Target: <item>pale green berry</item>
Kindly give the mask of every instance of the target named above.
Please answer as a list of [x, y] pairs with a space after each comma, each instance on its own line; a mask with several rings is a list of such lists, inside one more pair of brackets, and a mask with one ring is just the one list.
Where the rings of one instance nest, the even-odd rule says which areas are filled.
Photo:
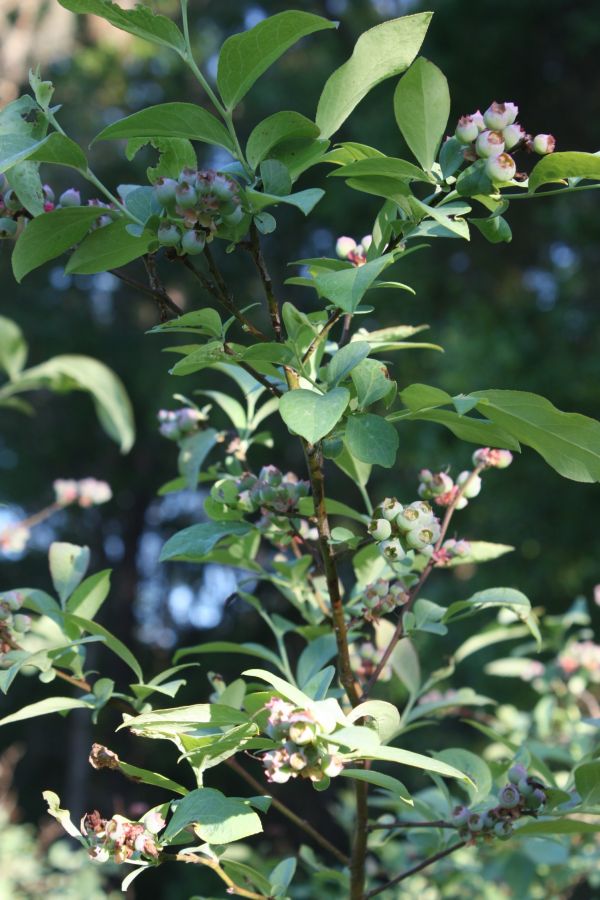
[[476, 141], [476, 150], [478, 155], [483, 158], [496, 157], [503, 153], [505, 147], [501, 132], [489, 130], [480, 133]]
[[64, 208], [81, 206], [81, 196], [79, 191], [73, 188], [70, 188], [61, 194], [58, 200], [59, 205]]
[[190, 255], [198, 255], [204, 250], [205, 244], [205, 236], [204, 232], [195, 230], [186, 230], [181, 240], [181, 247], [184, 252]]
[[555, 151], [556, 141], [553, 135], [549, 134], [538, 134], [533, 138], [532, 147], [535, 152], [541, 155], [546, 155]]
[[475, 141], [479, 134], [479, 128], [477, 123], [472, 116], [467, 115], [459, 118], [457, 126], [455, 130], [455, 136], [460, 143], [468, 145]]
[[480, 476], [476, 475], [469, 471], [464, 471], [459, 474], [456, 480], [458, 486], [463, 489], [463, 496], [469, 499], [475, 498], [481, 492], [482, 482]]
[[400, 542], [396, 537], [392, 539], [383, 541], [379, 545], [380, 551], [385, 558], [391, 561], [400, 561], [405, 558], [406, 554]]
[[177, 182], [173, 179], [169, 178], [159, 178], [154, 186], [156, 196], [160, 204], [164, 207], [170, 207], [175, 203]]
[[381, 516], [389, 521], [393, 521], [403, 509], [402, 505], [396, 498], [385, 498], [380, 507]]
[[176, 225], [168, 222], [164, 222], [159, 226], [157, 236], [160, 244], [164, 246], [178, 246], [181, 236], [179, 229]]
[[483, 116], [486, 127], [495, 131], [499, 131], [515, 122], [518, 112], [518, 107], [514, 104], [509, 102], [501, 103], [494, 101], [486, 111]]
[[486, 160], [485, 171], [489, 178], [496, 183], [506, 183], [511, 181], [514, 177], [516, 173], [516, 165], [512, 157], [507, 153], [500, 153], [499, 155], [490, 157]]
[[526, 135], [525, 131], [517, 122], [508, 126], [502, 130], [502, 134], [505, 145], [505, 150], [510, 150], [516, 147], [525, 139]]
[[391, 536], [392, 530], [391, 524], [386, 518], [373, 519], [369, 525], [368, 529], [372, 537], [377, 541], [387, 540]]

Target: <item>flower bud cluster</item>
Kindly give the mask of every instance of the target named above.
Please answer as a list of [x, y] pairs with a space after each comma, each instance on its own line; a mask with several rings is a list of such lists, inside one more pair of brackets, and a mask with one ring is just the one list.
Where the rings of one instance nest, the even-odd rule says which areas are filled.
[[31, 625], [31, 618], [27, 615], [20, 612], [24, 599], [23, 595], [16, 590], [0, 594], [0, 656], [10, 651], [19, 641], [23, 634], [27, 632]]
[[[350, 647], [350, 658], [353, 672], [362, 680], [366, 681], [371, 677], [382, 658], [384, 649], [376, 647], [371, 641], [367, 641], [360, 643], [352, 643]], [[384, 682], [390, 681], [393, 675], [393, 671], [390, 663], [386, 663], [379, 676], [379, 681]]]
[[465, 806], [455, 808], [452, 815], [452, 823], [457, 826], [461, 838], [474, 841], [479, 838], [490, 839], [494, 837], [505, 839], [512, 835], [514, 821], [525, 815], [536, 815], [541, 812], [546, 802], [546, 792], [542, 783], [536, 777], [529, 776], [526, 768], [520, 764], [515, 764], [508, 770], [508, 782], [499, 792], [497, 805], [485, 811], [475, 812]]
[[[0, 239], [14, 238], [17, 234], [17, 220], [26, 213], [22, 204], [14, 190], [10, 187], [6, 178], [3, 174], [0, 174]], [[54, 208], [54, 193], [49, 185], [43, 185], [43, 200], [44, 211], [52, 211]]]
[[366, 621], [371, 622], [378, 620], [381, 616], [391, 613], [397, 608], [404, 605], [409, 600], [409, 595], [399, 582], [390, 582], [382, 578], [367, 585], [362, 595], [363, 603], [359, 613]]
[[446, 507], [453, 504], [455, 509], [464, 509], [468, 504], [468, 500], [477, 496], [481, 489], [481, 478], [476, 474], [470, 471], [464, 471], [459, 474], [455, 481], [445, 472], [433, 473], [427, 469], [423, 469], [419, 474], [420, 482], [418, 490], [419, 496], [425, 499], [434, 501], [437, 506]]
[[471, 553], [471, 544], [466, 540], [462, 539], [458, 540], [454, 539], [448, 539], [442, 545], [439, 550], [435, 552], [433, 557], [436, 565], [440, 566], [449, 565], [455, 559], [465, 559], [469, 557]]
[[513, 462], [513, 455], [509, 450], [501, 449], [493, 449], [494, 448], [480, 448], [474, 452], [472, 459], [473, 465], [479, 467], [505, 469]]
[[479, 110], [470, 115], [463, 116], [459, 119], [455, 132], [456, 139], [465, 146], [464, 157], [470, 161], [485, 159], [485, 171], [492, 182], [498, 185], [510, 182], [517, 174], [515, 161], [508, 151], [515, 151], [522, 148], [543, 155], [553, 152], [555, 148], [555, 140], [552, 135], [540, 134], [533, 137], [527, 134], [517, 121], [518, 107], [512, 102], [499, 103], [494, 101], [482, 116]]
[[291, 779], [299, 777], [306, 778], [316, 783], [326, 782], [329, 778], [338, 776], [343, 768], [343, 761], [337, 752], [337, 746], [327, 742], [327, 734], [333, 730], [335, 723], [320, 721], [310, 710], [300, 709], [278, 698], [273, 698], [266, 704], [269, 714], [265, 731], [268, 736], [281, 744], [280, 748], [264, 752], [262, 759], [268, 781], [284, 784]]
[[177, 410], [169, 410], [163, 409], [158, 411], [158, 419], [160, 423], [159, 430], [162, 435], [170, 440], [177, 441], [201, 429], [208, 421], [208, 411], [211, 407], [206, 407], [201, 410], [189, 407], [184, 407]]
[[407, 553], [413, 550], [430, 555], [440, 535], [440, 524], [428, 502], [416, 501], [405, 507], [396, 498], [386, 498], [375, 510], [368, 528], [370, 534], [378, 544], [381, 554], [391, 562], [403, 560]]
[[56, 479], [53, 484], [57, 504], [64, 507], [76, 503], [83, 508], [88, 508], [95, 505], [100, 505], [109, 501], [112, 497], [112, 491], [108, 483], [90, 477], [78, 481], [73, 479]]
[[349, 261], [355, 266], [361, 266], [365, 264], [367, 260], [367, 252], [372, 242], [372, 236], [370, 234], [363, 237], [359, 244], [352, 238], [347, 236], [343, 236], [338, 239], [336, 243], [336, 253], [339, 258]]
[[84, 815], [81, 821], [81, 832], [88, 842], [88, 852], [92, 860], [101, 863], [109, 861], [120, 863], [130, 860], [157, 859], [159, 854], [157, 843], [157, 835], [165, 826], [166, 822], [159, 812], [150, 812], [140, 821], [131, 821], [120, 815], [115, 815], [109, 820], [104, 819], [97, 810]]
[[23, 552], [29, 540], [31, 533], [29, 529], [23, 525], [18, 524], [13, 527], [10, 526], [0, 533], [0, 552], [12, 554], [17, 554]]
[[557, 664], [567, 678], [575, 674], [585, 676], [588, 681], [596, 684], [600, 683], [600, 646], [591, 640], [573, 642], [557, 657]]
[[224, 480], [216, 483], [211, 493], [215, 499], [232, 508], [236, 508], [246, 512], [255, 512], [262, 508], [281, 514], [288, 514], [297, 508], [299, 500], [309, 494], [310, 482], [299, 479], [292, 471], [284, 475], [277, 467], [269, 465], [261, 468], [258, 477], [249, 471], [234, 480]]
[[180, 255], [195, 255], [202, 252], [207, 241], [211, 241], [221, 225], [234, 225], [239, 223], [243, 216], [239, 187], [236, 181], [229, 176], [211, 169], [199, 171], [191, 168], [184, 168], [177, 179], [159, 178], [154, 186], [155, 194], [164, 212], [158, 231], [158, 240], [163, 246], [175, 248]]

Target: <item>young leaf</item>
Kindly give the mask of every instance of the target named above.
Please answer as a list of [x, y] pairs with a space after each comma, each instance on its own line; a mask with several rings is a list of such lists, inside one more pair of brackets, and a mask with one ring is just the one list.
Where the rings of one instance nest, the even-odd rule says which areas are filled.
[[350, 394], [346, 388], [337, 387], [325, 394], [320, 394], [314, 391], [303, 389], [289, 390], [280, 400], [280, 414], [285, 423], [292, 432], [300, 435], [311, 444], [318, 442], [333, 429], [342, 416], [349, 402]]
[[501, 390], [474, 391], [470, 396], [478, 398], [477, 408], [484, 415], [523, 443], [537, 451], [549, 465], [565, 478], [582, 482], [600, 482], [600, 422], [579, 414], [562, 412], [544, 397], [528, 392]]
[[321, 188], [311, 188], [284, 196], [279, 196], [275, 194], [256, 191], [250, 189], [246, 190], [246, 196], [251, 202], [253, 209], [260, 210], [268, 206], [275, 205], [282, 203], [294, 206], [302, 211], [306, 217], [326, 193]]
[[394, 797], [413, 807], [414, 802], [403, 783], [394, 777], [373, 770], [345, 768], [340, 774], [345, 777], [349, 777], [359, 781], [363, 781], [392, 793]]
[[252, 168], [256, 168], [261, 161], [271, 156], [271, 150], [280, 144], [291, 140], [298, 141], [309, 141], [319, 136], [319, 130], [315, 123], [299, 113], [292, 111], [280, 111], [266, 118], [255, 127], [249, 136], [246, 148], [246, 154], [248, 161]]
[[327, 367], [326, 372], [326, 379], [327, 383], [334, 387], [346, 378], [358, 364], [367, 357], [370, 351], [370, 347], [368, 343], [364, 341], [356, 341], [348, 344], [340, 349], [334, 354]]
[[18, 239], [12, 255], [12, 266], [15, 279], [19, 282], [30, 272], [44, 263], [56, 258], [68, 250], [84, 238], [93, 223], [98, 217], [98, 209], [91, 207], [73, 207], [53, 211], [37, 217], [30, 221]]
[[184, 56], [186, 50], [186, 43], [183, 35], [176, 25], [167, 17], [155, 14], [146, 6], [142, 4], [136, 5], [134, 9], [124, 9], [117, 4], [106, 0], [58, 0], [65, 9], [75, 13], [96, 15], [104, 19], [117, 28], [153, 43], [169, 47]]
[[382, 157], [370, 157], [358, 160], [342, 166], [331, 173], [330, 177], [338, 177], [351, 178], [367, 176], [378, 176], [398, 180], [402, 182], [421, 181], [429, 183], [433, 181], [432, 177], [413, 164], [402, 159], [380, 156]]
[[181, 648], [177, 650], [173, 658], [174, 663], [178, 661], [185, 656], [208, 653], [217, 653], [238, 654], [252, 656], [265, 660], [281, 670], [282, 668], [281, 662], [275, 653], [262, 645], [248, 642], [240, 643], [225, 641], [217, 641], [213, 642], [208, 642], [194, 646]]
[[156, 238], [156, 234], [150, 231], [145, 231], [139, 236], [134, 236], [127, 231], [129, 224], [124, 217], [110, 224], [96, 229], [83, 240], [70, 258], [65, 268], [67, 274], [93, 274], [122, 266], [144, 255]]
[[600, 157], [595, 154], [575, 151], [569, 151], [549, 154], [541, 159], [534, 167], [529, 177], [528, 188], [531, 193], [543, 184], [562, 181], [568, 178], [575, 178], [595, 180], [600, 180]]
[[477, 227], [480, 232], [489, 242], [494, 244], [503, 242], [510, 243], [512, 239], [512, 232], [509, 224], [501, 215], [482, 218], [469, 218], [469, 222]]
[[94, 139], [92, 143], [97, 141], [130, 138], [150, 138], [159, 137], [195, 140], [222, 147], [230, 152], [234, 149], [231, 137], [223, 124], [214, 116], [202, 107], [193, 103], [173, 102], [148, 107], [113, 123], [104, 128]]
[[389, 253], [358, 267], [346, 268], [339, 271], [333, 271], [318, 275], [315, 279], [315, 285], [321, 295], [330, 300], [333, 304], [346, 312], [354, 312], [359, 305], [364, 295], [371, 287], [382, 271], [394, 261], [393, 253]]
[[349, 451], [353, 456], [363, 462], [388, 468], [394, 465], [399, 444], [398, 434], [395, 428], [383, 417], [371, 414], [354, 414], [348, 418], [345, 436], [346, 443]]
[[86, 172], [88, 167], [85, 155], [79, 146], [69, 138], [57, 132], [53, 132], [41, 140], [37, 141], [25, 135], [0, 135], [0, 172], [5, 172], [24, 160], [61, 165]]
[[98, 623], [79, 616], [68, 613], [65, 616], [65, 621], [69, 624], [73, 624], [88, 633], [103, 638], [105, 644], [118, 656], [125, 662], [134, 673], [139, 681], [143, 683], [143, 673], [139, 663], [131, 651], [118, 639], [109, 631]]
[[517, 825], [515, 829], [515, 836], [544, 835], [562, 835], [585, 834], [594, 834], [600, 832], [600, 823], [580, 820], [572, 818], [557, 818], [553, 819], [539, 819], [536, 821], [529, 821], [522, 825]]
[[398, 126], [409, 147], [425, 171], [431, 171], [447, 124], [450, 111], [450, 97], [447, 80], [439, 68], [423, 57], [414, 62], [398, 84], [394, 96], [394, 111]]
[[324, 634], [309, 642], [302, 652], [298, 660], [296, 676], [299, 684], [303, 687], [322, 669], [324, 665], [334, 657], [336, 652], [336, 643], [335, 636], [331, 634]]
[[219, 54], [217, 77], [217, 86], [226, 107], [231, 110], [237, 105], [260, 76], [288, 49], [302, 37], [324, 29], [335, 28], [337, 24], [311, 13], [294, 10], [288, 10], [265, 19], [246, 32], [229, 37], [224, 43]]
[[410, 751], [399, 748], [381, 745], [371, 752], [361, 754], [362, 758], [393, 762], [422, 769], [434, 773], [468, 782], [469, 776], [453, 766], [438, 760]]
[[20, 373], [27, 359], [28, 347], [22, 332], [17, 324], [4, 316], [0, 316], [0, 368], [12, 379]]
[[374, 719], [375, 723], [375, 729], [379, 737], [380, 743], [386, 743], [394, 737], [398, 732], [400, 728], [400, 715], [396, 707], [386, 701], [378, 700], [370, 700], [361, 703], [352, 709], [348, 716], [349, 721], [354, 722], [365, 716]]
[[108, 595], [110, 588], [111, 569], [107, 569], [90, 576], [77, 587], [66, 602], [67, 612], [79, 615], [87, 619], [93, 619]]
[[209, 788], [200, 788], [189, 793], [174, 805], [174, 813], [161, 839], [167, 841], [171, 840], [190, 824], [194, 824], [194, 829], [201, 840], [211, 844], [227, 844], [262, 832], [262, 825], [259, 817], [244, 801], [227, 797], [219, 791]]
[[349, 59], [330, 76], [319, 99], [316, 121], [323, 137], [330, 137], [343, 123], [362, 99], [379, 83], [406, 70], [415, 58], [421, 46], [433, 13], [425, 12], [388, 21], [366, 31], [359, 38]]
[[93, 708], [94, 704], [86, 701], [68, 697], [51, 697], [23, 707], [16, 712], [0, 719], [0, 726], [58, 712], [66, 712], [78, 708]]
[[217, 442], [217, 430], [210, 428], [203, 430], [187, 436], [181, 440], [178, 461], [179, 471], [184, 478], [188, 490], [195, 490], [197, 486], [199, 473], [206, 458]]
[[469, 751], [461, 748], [453, 748], [434, 753], [437, 759], [455, 767], [465, 773], [472, 783], [465, 786], [469, 796], [470, 805], [482, 802], [486, 799], [493, 787], [492, 775], [488, 766], [480, 757]]
[[84, 577], [90, 561], [90, 551], [89, 547], [60, 542], [55, 542], [50, 545], [49, 556], [49, 565], [53, 584], [63, 606]]
[[47, 790], [43, 792], [43, 797], [48, 806], [48, 813], [52, 816], [57, 819], [64, 829], [70, 836], [75, 838], [86, 847], [86, 842], [81, 833], [74, 824], [71, 819], [69, 811], [60, 808], [60, 799], [56, 793]]
[[365, 359], [351, 371], [351, 377], [356, 391], [359, 408], [365, 408], [387, 396], [395, 384], [390, 378], [387, 367], [376, 359]]
[[161, 562], [176, 560], [191, 562], [201, 561], [217, 544], [224, 537], [239, 536], [247, 534], [252, 528], [251, 524], [244, 522], [230, 521], [226, 522], [209, 522], [197, 524], [184, 529], [175, 534], [164, 544], [159, 558]]
[[243, 676], [258, 678], [268, 683], [277, 691], [300, 708], [309, 708], [313, 705], [313, 701], [304, 693], [294, 686], [285, 681], [279, 677], [265, 670], [259, 669], [250, 669], [242, 672]]
[[297, 862], [295, 857], [288, 857], [274, 867], [269, 876], [272, 897], [282, 897], [287, 894], [287, 890], [295, 874]]

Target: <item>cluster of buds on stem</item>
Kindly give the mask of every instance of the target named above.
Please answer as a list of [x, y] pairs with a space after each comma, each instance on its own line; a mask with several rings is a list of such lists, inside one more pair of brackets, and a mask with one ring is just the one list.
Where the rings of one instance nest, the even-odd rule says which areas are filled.
[[199, 171], [191, 168], [184, 168], [177, 179], [159, 178], [154, 186], [156, 197], [163, 210], [163, 214], [158, 230], [158, 239], [161, 245], [173, 248], [181, 255], [196, 255], [202, 252], [206, 243], [211, 242], [221, 225], [230, 226], [238, 224], [243, 217], [239, 187], [236, 181], [229, 176], [211, 169]]
[[420, 483], [418, 490], [419, 496], [427, 500], [431, 500], [440, 507], [447, 507], [452, 504], [458, 510], [465, 508], [468, 504], [468, 500], [474, 498], [481, 492], [481, 479], [478, 474], [467, 470], [460, 473], [454, 481], [446, 472], [433, 473], [427, 469], [423, 469], [419, 474]]
[[[574, 680], [573, 676], [584, 682], [585, 686], [589, 683], [600, 684], [600, 646], [592, 641], [585, 641], [574, 641], [563, 651], [558, 655], [557, 664], [563, 675], [570, 679], [569, 686], [577, 687], [577, 681]], [[579, 694], [580, 691], [573, 691]]]
[[382, 616], [388, 614], [408, 602], [409, 596], [401, 582], [390, 582], [385, 579], [381, 578], [365, 586], [362, 596], [363, 604], [358, 613], [367, 623], [376, 621]]
[[198, 431], [208, 423], [210, 405], [200, 409], [190, 407], [186, 407], [176, 410], [168, 410], [162, 409], [158, 411], [159, 430], [162, 436], [174, 441], [178, 441], [189, 435]]
[[349, 261], [355, 266], [363, 266], [367, 261], [367, 252], [372, 242], [372, 237], [370, 234], [363, 237], [359, 244], [353, 238], [346, 236], [339, 237], [336, 243], [336, 253], [339, 258]]
[[523, 181], [526, 176], [518, 176], [515, 162], [509, 151], [514, 152], [522, 148], [528, 151], [544, 155], [553, 152], [555, 148], [555, 138], [548, 134], [539, 134], [534, 137], [530, 135], [516, 122], [518, 107], [512, 102], [499, 103], [494, 101], [482, 115], [479, 110], [472, 114], [463, 116], [459, 119], [455, 132], [456, 139], [465, 146], [465, 159], [472, 161], [485, 159], [485, 172], [494, 184], [499, 185], [512, 181], [515, 176]]
[[[384, 649], [376, 647], [371, 641], [365, 641], [360, 643], [353, 643], [350, 647], [350, 658], [353, 671], [358, 678], [364, 681], [368, 681], [375, 671], [383, 656]], [[390, 681], [394, 672], [389, 661], [383, 668], [379, 676], [379, 681], [384, 682]]]
[[31, 534], [30, 529], [23, 524], [17, 523], [16, 525], [5, 528], [0, 534], [0, 552], [11, 554], [18, 554], [23, 552], [29, 541]]
[[27, 632], [31, 625], [31, 618], [27, 615], [20, 612], [24, 599], [23, 595], [17, 591], [0, 594], [0, 657], [4, 654], [15, 648], [23, 634]]
[[[16, 238], [18, 228], [18, 219], [25, 215], [26, 211], [17, 194], [9, 185], [5, 176], [0, 173], [0, 239]], [[51, 211], [55, 208], [54, 204], [55, 196], [50, 185], [43, 185], [44, 211]]]
[[480, 448], [474, 452], [472, 459], [473, 465], [479, 467], [505, 469], [513, 462], [513, 455], [509, 450], [489, 448]]
[[326, 736], [335, 729], [335, 722], [320, 718], [310, 710], [300, 709], [278, 698], [272, 698], [266, 705], [269, 714], [265, 728], [265, 733], [276, 742], [281, 742], [281, 747], [265, 752], [261, 758], [269, 781], [281, 784], [298, 777], [306, 778], [320, 787], [326, 787], [330, 779], [340, 774], [343, 768], [343, 761], [337, 752], [337, 746], [329, 743]]
[[165, 826], [165, 820], [159, 812], [153, 811], [148, 813], [139, 821], [132, 821], [120, 815], [115, 815], [110, 819], [104, 819], [99, 812], [96, 810], [83, 816], [81, 823], [81, 832], [88, 842], [88, 853], [93, 861], [101, 863], [109, 861], [120, 863], [130, 860], [156, 860], [159, 855], [159, 846], [157, 846], [157, 835]]
[[428, 502], [416, 501], [405, 507], [395, 498], [386, 498], [375, 510], [368, 528], [369, 533], [378, 544], [381, 553], [390, 562], [402, 561], [410, 549], [429, 556], [433, 551], [433, 547], [440, 537], [440, 524]]
[[439, 550], [435, 551], [433, 557], [436, 565], [442, 567], [450, 564], [453, 560], [458, 559], [467, 560], [471, 553], [471, 545], [468, 540], [447, 539], [442, 545]]
[[90, 477], [78, 481], [73, 479], [58, 479], [54, 481], [53, 486], [57, 505], [63, 507], [77, 503], [82, 509], [108, 502], [112, 497], [112, 492], [108, 483]]
[[274, 465], [263, 466], [258, 476], [250, 472], [246, 472], [236, 479], [226, 479], [216, 482], [211, 492], [213, 498], [231, 508], [250, 513], [263, 509], [282, 514], [289, 514], [297, 509], [299, 500], [309, 494], [310, 482], [299, 479], [292, 471], [284, 474]]
[[499, 793], [497, 806], [481, 812], [473, 811], [464, 805], [455, 808], [452, 815], [452, 823], [458, 827], [461, 838], [471, 841], [479, 839], [490, 840], [494, 838], [507, 839], [512, 835], [514, 821], [525, 815], [538, 815], [542, 810], [547, 800], [544, 786], [537, 777], [529, 776], [526, 768], [520, 764], [515, 764], [508, 771], [508, 782]]

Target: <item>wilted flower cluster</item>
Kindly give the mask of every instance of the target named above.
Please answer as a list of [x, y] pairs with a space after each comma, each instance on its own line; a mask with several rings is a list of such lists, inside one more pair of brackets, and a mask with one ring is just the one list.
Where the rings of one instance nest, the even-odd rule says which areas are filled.
[[246, 512], [255, 512], [262, 508], [268, 509], [280, 514], [287, 514], [296, 510], [300, 499], [308, 495], [310, 490], [310, 482], [299, 479], [292, 471], [284, 475], [276, 466], [269, 465], [262, 468], [257, 476], [250, 472], [245, 473], [236, 479], [225, 479], [216, 483], [212, 491], [213, 498], [232, 508], [236, 508]]
[[477, 474], [467, 470], [460, 473], [455, 481], [445, 472], [433, 473], [427, 469], [423, 469], [419, 474], [420, 481], [418, 492], [423, 499], [432, 500], [439, 506], [446, 507], [454, 503], [454, 508], [460, 510], [468, 505], [468, 500], [475, 498], [481, 491], [481, 478]]
[[263, 753], [262, 760], [268, 780], [277, 783], [284, 783], [298, 776], [309, 779], [313, 782], [326, 784], [328, 779], [339, 775], [343, 768], [343, 761], [337, 752], [337, 746], [328, 743], [327, 737], [335, 728], [335, 721], [316, 716], [311, 710], [301, 709], [278, 698], [272, 698], [266, 705], [269, 715], [265, 729], [266, 734], [274, 740], [281, 743], [281, 747]]
[[81, 507], [86, 508], [108, 502], [112, 497], [112, 492], [108, 483], [90, 477], [78, 481], [73, 479], [58, 479], [54, 481], [53, 486], [55, 492], [56, 502], [59, 506], [66, 506], [76, 503]]
[[433, 550], [433, 546], [440, 537], [440, 524], [428, 502], [416, 501], [405, 507], [395, 498], [386, 498], [375, 510], [368, 528], [370, 534], [378, 544], [382, 555], [390, 561], [401, 561], [411, 549], [429, 555]]
[[360, 610], [360, 614], [366, 621], [373, 622], [382, 616], [390, 613], [407, 602], [409, 597], [403, 586], [398, 582], [391, 582], [382, 578], [367, 585], [364, 589], [362, 596], [363, 605]]
[[513, 833], [513, 822], [522, 816], [539, 814], [546, 802], [546, 793], [543, 785], [537, 777], [528, 775], [527, 769], [522, 764], [515, 764], [508, 771], [508, 782], [499, 793], [497, 805], [485, 811], [475, 812], [465, 806], [455, 808], [452, 815], [452, 823], [458, 827], [460, 836], [465, 839], [474, 841], [479, 838], [490, 839], [495, 836], [506, 839]]
[[[382, 658], [384, 650], [377, 647], [370, 641], [366, 641], [361, 643], [353, 643], [350, 647], [350, 656], [353, 672], [360, 678], [366, 681], [372, 676]], [[379, 676], [379, 682], [387, 682], [392, 678], [393, 672], [391, 665], [387, 663], [382, 670]]]
[[200, 430], [208, 421], [208, 412], [211, 406], [207, 406], [200, 410], [192, 407], [186, 407], [176, 410], [167, 410], [163, 409], [158, 411], [158, 419], [160, 423], [159, 431], [165, 437], [174, 441], [178, 441], [190, 434]]
[[229, 176], [211, 169], [198, 171], [191, 168], [184, 168], [177, 179], [159, 178], [154, 187], [157, 199], [164, 211], [164, 215], [158, 228], [158, 240], [163, 246], [176, 248], [180, 254], [196, 255], [202, 252], [206, 242], [212, 240], [220, 225], [234, 225], [239, 223], [243, 216], [239, 187], [236, 181]]
[[18, 641], [21, 636], [29, 630], [31, 623], [31, 618], [27, 615], [20, 612], [24, 599], [23, 595], [17, 591], [0, 594], [0, 655], [9, 652]]
[[555, 138], [548, 134], [539, 134], [534, 137], [526, 133], [517, 121], [518, 107], [512, 102], [499, 103], [494, 101], [483, 115], [478, 111], [460, 118], [455, 131], [455, 136], [460, 143], [465, 145], [464, 155], [467, 160], [474, 161], [480, 158], [485, 160], [485, 172], [494, 184], [509, 183], [517, 174], [515, 161], [508, 151], [515, 151], [521, 148], [543, 155], [553, 152], [555, 148]]
[[372, 242], [372, 237], [370, 234], [363, 237], [359, 244], [352, 238], [347, 236], [343, 236], [338, 239], [336, 243], [336, 252], [339, 258], [349, 261], [355, 266], [363, 266], [367, 261], [367, 252]]
[[145, 815], [141, 821], [132, 821], [120, 815], [115, 815], [109, 820], [104, 819], [97, 810], [85, 815], [81, 821], [81, 832], [88, 842], [90, 858], [97, 862], [106, 862], [110, 860], [120, 864], [131, 859], [157, 859], [159, 854], [156, 836], [165, 826], [165, 820], [159, 812], [151, 812]]

